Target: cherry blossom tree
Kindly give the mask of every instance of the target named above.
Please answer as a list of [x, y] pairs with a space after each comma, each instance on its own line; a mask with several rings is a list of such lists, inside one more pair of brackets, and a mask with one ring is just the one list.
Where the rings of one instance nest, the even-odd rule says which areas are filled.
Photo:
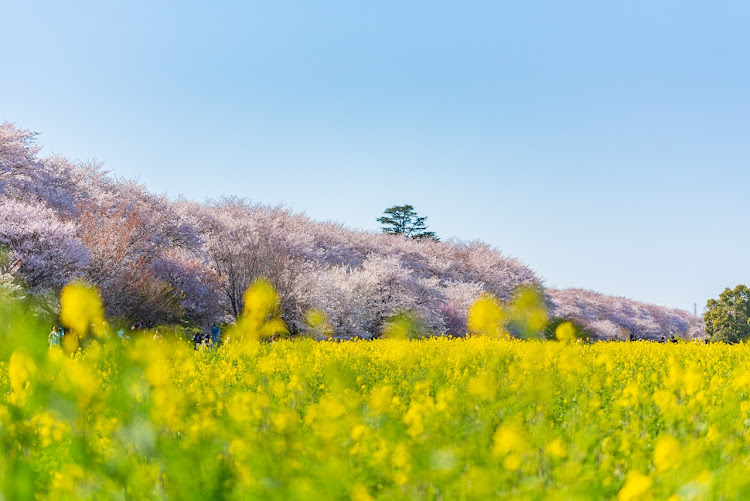
[[40, 205], [29, 204], [5, 197], [0, 204], [0, 246], [7, 249], [10, 260], [17, 263], [18, 275], [27, 288], [35, 294], [48, 289], [59, 290], [67, 282], [82, 277], [89, 262], [89, 251], [76, 235], [76, 227], [74, 223], [60, 221], [52, 210]]
[[550, 305], [550, 316], [573, 321], [593, 333], [599, 339], [644, 339], [657, 340], [672, 335], [689, 338], [696, 334], [699, 319], [686, 311], [642, 303], [624, 298], [605, 295], [581, 289], [569, 289], [563, 290], [547, 289]]
[[34, 180], [36, 168], [38, 164], [37, 155], [40, 149], [36, 142], [36, 133], [20, 128], [8, 122], [0, 124], [0, 193], [5, 195], [22, 193]]
[[204, 209], [200, 224], [202, 237], [213, 270], [223, 285], [223, 291], [228, 307], [228, 313], [236, 319], [243, 308], [244, 292], [250, 284], [258, 278], [265, 278], [276, 288], [282, 303], [283, 319], [294, 326], [303, 326], [304, 308], [300, 302], [305, 287], [309, 285], [308, 272], [312, 265], [289, 237], [284, 226], [289, 214], [280, 208], [271, 208], [250, 204], [239, 198], [226, 198], [212, 203]]
[[21, 263], [20, 259], [10, 257], [8, 251], [0, 248], [0, 304], [4, 301], [22, 299], [23, 297], [23, 290], [16, 279], [15, 274]]
[[[26, 284], [33, 296], [57, 290], [68, 281], [81, 277], [100, 288], [109, 315], [155, 323], [184, 321], [199, 324], [235, 319], [243, 309], [244, 291], [256, 278], [266, 278], [279, 292], [283, 319], [294, 333], [305, 329], [305, 314], [311, 307], [325, 311], [337, 336], [377, 337], [389, 319], [405, 312], [435, 333], [464, 335], [469, 305], [485, 291], [507, 302], [519, 287], [544, 288], [541, 280], [523, 263], [482, 242], [439, 241], [348, 229], [336, 222], [318, 222], [279, 206], [264, 206], [233, 197], [201, 203], [153, 194], [139, 183], [115, 177], [96, 162], [73, 162], [59, 155], [42, 158], [35, 133], [4, 122], [0, 127], [0, 244], [15, 265], [0, 268], [1, 281]], [[696, 331], [697, 319], [686, 312], [575, 289], [564, 290], [546, 289], [550, 318], [573, 320], [600, 338], [657, 338], [671, 334], [691, 336]]]

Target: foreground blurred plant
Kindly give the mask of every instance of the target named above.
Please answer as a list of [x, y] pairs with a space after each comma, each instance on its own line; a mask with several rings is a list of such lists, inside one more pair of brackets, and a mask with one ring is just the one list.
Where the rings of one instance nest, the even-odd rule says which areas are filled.
[[242, 314], [235, 324], [229, 331], [228, 336], [230, 340], [256, 341], [262, 339], [266, 339], [290, 333], [280, 316], [280, 302], [277, 292], [271, 283], [264, 279], [257, 279], [246, 291], [244, 297], [244, 306]]
[[104, 336], [104, 311], [98, 290], [87, 284], [79, 282], [67, 285], [63, 288], [60, 298], [60, 322], [71, 331], [62, 341], [66, 351], [73, 352], [78, 348], [80, 341], [90, 333], [98, 337]]
[[383, 337], [390, 339], [418, 339], [427, 337], [430, 333], [428, 328], [424, 324], [417, 315], [409, 311], [402, 311], [393, 316], [386, 324], [383, 329]]
[[308, 329], [308, 333], [317, 339], [324, 339], [328, 338], [334, 334], [334, 330], [329, 321], [327, 314], [322, 309], [309, 309], [305, 315], [305, 322]]
[[507, 339], [512, 335], [523, 338], [531, 338], [540, 337], [543, 330], [547, 323], [547, 313], [542, 293], [536, 288], [520, 287], [513, 295], [510, 302], [504, 306], [493, 294], [484, 293], [473, 303], [469, 309], [467, 321], [467, 327], [470, 333], [477, 335], [485, 335], [490, 337]]
[[470, 333], [478, 335], [485, 335], [495, 338], [509, 338], [509, 334], [505, 328], [506, 315], [499, 300], [493, 295], [485, 293], [474, 302], [469, 309], [467, 321], [467, 327]]
[[[750, 490], [747, 468], [750, 404], [750, 349], [749, 345], [622, 343], [581, 344], [497, 339], [492, 335], [409, 340], [419, 329], [414, 317], [396, 316], [388, 325], [393, 339], [332, 343], [300, 338], [265, 344], [254, 341], [283, 331], [278, 318], [278, 299], [268, 284], [257, 283], [247, 292], [245, 311], [229, 343], [218, 348], [197, 350], [175, 338], [154, 339], [148, 331], [124, 341], [115, 336], [86, 336], [84, 346], [71, 355], [46, 343], [48, 325], [29, 313], [18, 300], [0, 304], [0, 499], [360, 499], [719, 499], [744, 499]], [[81, 283], [67, 287], [62, 304], [68, 328], [83, 333], [100, 324], [100, 304], [96, 292]], [[534, 312], [540, 302], [520, 296], [505, 306], [489, 297], [478, 303], [472, 323], [485, 333], [500, 332], [523, 311]], [[570, 341], [571, 326], [561, 323], [555, 328], [561, 341]], [[322, 315], [310, 323], [325, 329]], [[523, 322], [538, 329], [539, 317]]]

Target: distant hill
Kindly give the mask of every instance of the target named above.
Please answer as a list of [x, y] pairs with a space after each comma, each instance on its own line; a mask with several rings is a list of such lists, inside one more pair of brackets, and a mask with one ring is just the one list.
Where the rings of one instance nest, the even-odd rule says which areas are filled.
[[531, 285], [545, 290], [551, 317], [574, 320], [598, 339], [692, 336], [698, 319], [686, 312], [575, 289], [563, 290], [544, 289], [541, 279], [525, 265], [482, 242], [416, 241], [393, 235], [351, 230], [332, 222], [317, 222], [279, 206], [263, 206], [232, 197], [201, 203], [150, 193], [143, 185], [108, 174], [99, 164], [74, 162], [59, 156], [40, 158], [35, 134], [7, 123], [0, 125], [0, 243], [7, 251], [0, 263], [0, 280], [20, 282], [41, 308], [54, 313], [58, 307], [55, 299], [64, 283], [80, 278], [100, 287], [109, 316], [152, 324], [187, 322], [200, 325], [231, 321], [242, 310], [244, 289], [257, 277], [266, 277], [276, 286], [282, 299], [283, 316], [294, 332], [304, 330], [304, 313], [313, 307], [326, 311], [336, 337], [377, 337], [387, 319], [399, 311], [412, 310], [432, 331], [463, 336], [469, 304], [485, 290], [507, 300], [519, 285]]

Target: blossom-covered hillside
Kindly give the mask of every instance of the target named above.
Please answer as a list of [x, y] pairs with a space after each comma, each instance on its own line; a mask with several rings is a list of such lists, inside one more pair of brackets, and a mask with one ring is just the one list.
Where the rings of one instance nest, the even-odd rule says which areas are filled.
[[546, 289], [550, 307], [550, 315], [555, 318], [563, 318], [574, 322], [599, 339], [614, 340], [642, 339], [665, 340], [674, 336], [694, 338], [699, 335], [698, 329], [699, 325], [698, 318], [686, 311], [639, 302], [624, 298], [609, 296], [582, 289], [568, 289], [564, 290]]
[[[282, 298], [283, 317], [294, 332], [304, 329], [304, 313], [314, 307], [326, 312], [336, 337], [377, 337], [387, 319], [401, 311], [412, 311], [433, 332], [463, 335], [468, 307], [485, 290], [506, 300], [519, 285], [544, 286], [530, 268], [484, 243], [417, 241], [396, 236], [347, 229], [337, 223], [317, 222], [281, 207], [267, 207], [233, 197], [201, 203], [149, 193], [143, 185], [113, 176], [94, 163], [73, 162], [60, 156], [40, 157], [35, 134], [7, 123], [0, 125], [0, 244], [4, 249], [0, 272], [10, 291], [9, 276], [39, 307], [53, 313], [57, 310], [56, 298], [63, 284], [80, 278], [101, 288], [108, 316], [152, 324], [186, 322], [200, 325], [233, 320], [242, 311], [244, 290], [257, 277], [269, 278]], [[628, 333], [644, 338], [688, 334], [695, 319], [684, 312], [576, 290], [549, 290], [550, 315], [575, 320], [597, 337], [612, 338]]]

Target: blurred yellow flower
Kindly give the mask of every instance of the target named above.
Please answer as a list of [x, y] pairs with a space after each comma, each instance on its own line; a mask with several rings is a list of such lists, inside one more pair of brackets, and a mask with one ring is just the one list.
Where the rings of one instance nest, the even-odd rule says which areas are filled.
[[570, 342], [575, 341], [576, 337], [576, 330], [574, 326], [571, 322], [564, 322], [556, 327], [555, 332], [555, 336], [558, 341], [563, 342]]
[[467, 328], [472, 334], [485, 335], [496, 338], [507, 337], [507, 333], [504, 327], [505, 314], [499, 301], [496, 297], [486, 292], [476, 300], [471, 306], [468, 312], [467, 323]]
[[654, 454], [653, 461], [657, 472], [662, 472], [678, 465], [680, 461], [680, 456], [681, 454], [679, 442], [674, 437], [668, 436], [664, 436], [659, 438], [654, 449]]
[[653, 482], [650, 477], [631, 470], [627, 475], [625, 484], [618, 493], [617, 497], [618, 501], [629, 501], [637, 499], [648, 491]]
[[78, 337], [85, 337], [90, 330], [97, 336], [104, 335], [103, 327], [104, 315], [101, 297], [95, 288], [84, 283], [77, 282], [68, 285], [63, 288], [60, 299], [60, 320], [63, 325], [72, 330]]

